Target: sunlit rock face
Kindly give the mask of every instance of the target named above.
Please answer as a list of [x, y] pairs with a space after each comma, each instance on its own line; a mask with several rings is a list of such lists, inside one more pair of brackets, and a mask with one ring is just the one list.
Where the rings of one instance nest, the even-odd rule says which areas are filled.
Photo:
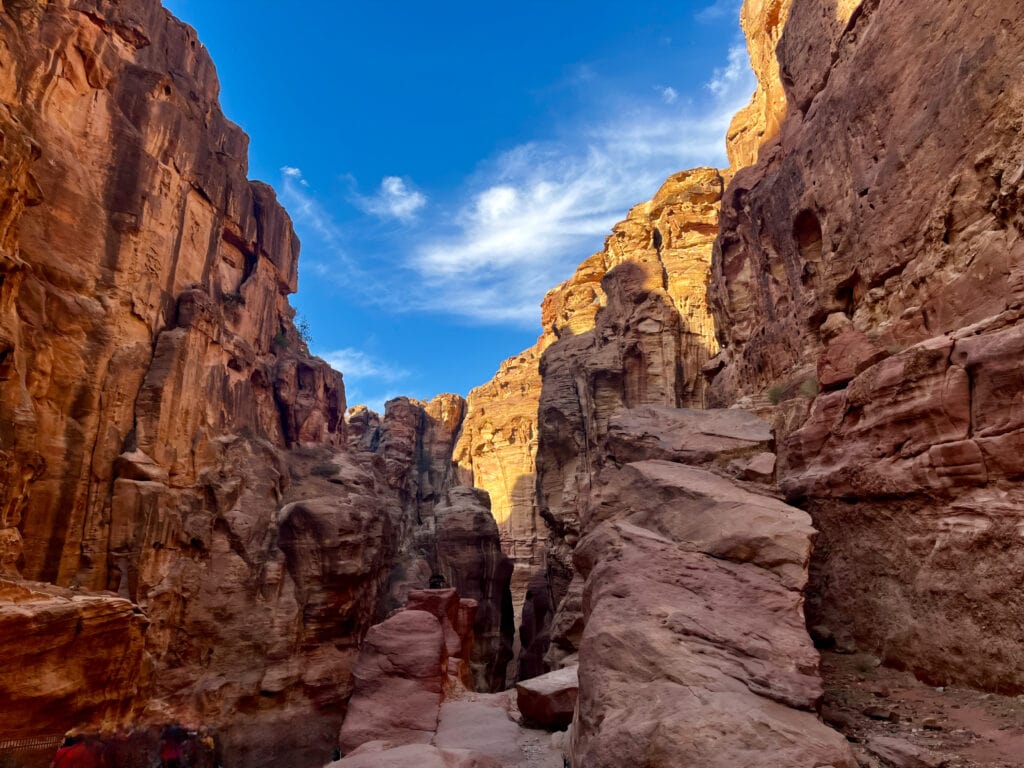
[[541, 545], [546, 537], [546, 529], [537, 509], [535, 487], [535, 461], [537, 446], [536, 420], [540, 386], [539, 352], [534, 348], [503, 362], [494, 379], [471, 392], [467, 399], [467, 415], [453, 456], [460, 482], [486, 490], [490, 497], [491, 513], [500, 534], [501, 548], [515, 565], [511, 586], [515, 626], [521, 622], [521, 612], [530, 578], [543, 564]]
[[0, 689], [3, 693], [3, 738], [22, 733], [62, 733], [69, 709], [102, 721], [115, 721], [129, 713], [131, 695], [144, 680], [143, 647], [146, 621], [127, 600], [110, 596], [80, 595], [73, 591], [0, 577], [0, 653], [5, 662], [0, 667]]
[[757, 88], [749, 104], [734, 116], [727, 134], [726, 147], [731, 173], [756, 163], [762, 146], [777, 140], [781, 124], [787, 114], [787, 98], [780, 74], [776, 50], [794, 0], [745, 0], [740, 13], [740, 23], [745, 35], [750, 62], [757, 79]]
[[[786, 115], [758, 157], [738, 146], [732, 156], [739, 168], [725, 194], [711, 292], [723, 353], [712, 369], [711, 402], [755, 406], [774, 418], [780, 437], [779, 481], [786, 495], [811, 511], [821, 531], [808, 602], [812, 620], [836, 630], [848, 626], [859, 646], [938, 683], [959, 682], [1012, 691], [1024, 690], [1020, 625], [1022, 574], [1019, 542], [1023, 427], [1017, 404], [1024, 389], [1019, 363], [1024, 259], [1020, 119], [1024, 96], [1024, 8], [970, 1], [951, 5], [793, 0], [787, 11], [764, 15], [763, 3], [746, 3], [744, 26], [762, 36], [750, 42], [763, 93], [785, 92]], [[731, 133], [739, 140], [767, 126], [756, 100]], [[757, 52], [777, 38], [779, 82]], [[776, 33], [775, 17], [789, 17], [780, 35]]]
[[[493, 512], [501, 532], [503, 549], [517, 563], [512, 592], [518, 621], [534, 576], [546, 569], [543, 551], [548, 529], [543, 520], [537, 494], [538, 436], [537, 418], [542, 404], [541, 359], [555, 349], [594, 344], [628, 361], [630, 382], [622, 384], [621, 396], [632, 403], [651, 402], [701, 407], [705, 396], [701, 368], [717, 350], [711, 318], [705, 300], [711, 244], [717, 231], [717, 207], [723, 182], [716, 170], [699, 169], [673, 175], [650, 201], [633, 207], [626, 219], [615, 226], [602, 251], [583, 261], [572, 278], [548, 293], [542, 305], [543, 334], [534, 347], [504, 362], [493, 380], [469, 394], [467, 416], [454, 454], [461, 481], [489, 491]], [[610, 289], [602, 282], [606, 275], [626, 264], [649, 274], [637, 291], [651, 294], [647, 314], [633, 313], [615, 294], [618, 282]], [[596, 332], [598, 310], [616, 301], [620, 302], [605, 313], [609, 320]], [[570, 417], [580, 421], [579, 408], [566, 399], [563, 405], [573, 411]], [[610, 319], [614, 312], [622, 316], [620, 326]], [[557, 397], [575, 397], [567, 391]]]
[[[363, 634], [388, 610], [394, 573], [410, 551], [431, 551], [438, 571], [483, 602], [478, 618], [480, 685], [505, 677], [496, 660], [511, 648], [508, 571], [484, 498], [465, 512], [448, 493], [452, 446], [464, 413], [462, 400], [452, 395], [415, 408], [416, 423], [361, 412], [348, 437], [342, 376], [308, 353], [287, 298], [296, 288], [299, 241], [270, 187], [247, 180], [247, 137], [221, 115], [214, 66], [193, 32], [153, 0], [5, 2], [0, 13], [0, 455], [0, 571], [11, 584], [0, 591], [5, 664], [0, 702], [5, 737], [51, 736], [68, 728], [176, 722], [217, 727], [240, 765], [318, 764], [334, 743]], [[447, 522], [436, 524], [433, 509], [440, 504]]]
[[[717, 207], [723, 181], [716, 170], [699, 169], [673, 175], [650, 202], [636, 206], [606, 241], [606, 250], [582, 263], [574, 278], [549, 293], [544, 302], [545, 348], [541, 364], [542, 386], [538, 402], [539, 446], [536, 460], [538, 508], [551, 530], [544, 572], [531, 586], [535, 603], [524, 617], [521, 678], [540, 673], [549, 665], [542, 660], [551, 638], [551, 606], [558, 606], [568, 594], [567, 605], [576, 605], [570, 616], [579, 612], [579, 585], [572, 586], [571, 550], [579, 534], [578, 519], [591, 479], [594, 453], [606, 434], [608, 419], [616, 409], [647, 404], [677, 407], [703, 407], [705, 396], [701, 367], [718, 351], [705, 298], [711, 246], [717, 230]], [[572, 634], [576, 621], [563, 616], [553, 631]], [[570, 654], [575, 643], [564, 637], [560, 647]]]
[[[316, 698], [342, 700], [349, 662], [345, 648], [373, 618], [376, 584], [385, 574], [387, 516], [371, 475], [355, 468], [343, 490], [302, 470], [308, 460], [290, 449], [316, 445], [328, 462], [343, 442], [345, 402], [341, 376], [309, 354], [294, 327], [287, 296], [296, 289], [298, 241], [271, 188], [246, 180], [247, 137], [220, 114], [213, 64], [192, 30], [175, 20], [154, 0], [119, 3], [7, 3], [0, 15], [0, 116], [3, 211], [0, 264], [0, 563], [9, 576], [119, 595], [87, 660], [44, 641], [19, 670], [55, 702], [48, 718], [21, 724], [29, 732], [113, 716], [227, 723], [258, 703], [298, 696], [297, 710]], [[117, 655], [126, 672], [110, 675], [104, 695], [121, 702], [111, 710], [60, 693], [58, 676], [43, 672], [64, 662], [100, 676]], [[323, 637], [339, 640], [330, 652], [312, 650]], [[21, 608], [51, 612], [46, 601], [24, 601]], [[101, 598], [72, 598], [82, 612]], [[133, 620], [129, 600], [145, 614], [145, 622]]]

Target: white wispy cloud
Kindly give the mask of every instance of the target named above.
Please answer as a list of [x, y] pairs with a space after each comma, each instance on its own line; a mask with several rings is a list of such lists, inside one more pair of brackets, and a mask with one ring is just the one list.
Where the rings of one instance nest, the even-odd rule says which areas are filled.
[[[363, 303], [377, 304], [386, 312], [428, 311], [462, 318], [468, 322], [537, 328], [539, 303], [547, 291], [571, 275], [577, 264], [598, 248], [612, 226], [635, 204], [651, 197], [671, 172], [702, 165], [725, 166], [724, 135], [735, 112], [747, 103], [756, 85], [743, 46], [737, 43], [694, 101], [683, 97], [668, 86], [658, 86], [662, 99], [642, 98], [604, 110], [605, 119], [560, 126], [562, 138], [521, 144], [483, 163], [449, 205], [434, 205], [428, 228], [426, 218], [414, 220], [427, 198], [404, 179], [387, 176], [375, 196], [359, 197], [353, 178], [349, 201], [376, 216], [404, 219], [415, 237], [356, 225], [345, 239], [328, 211], [301, 182], [304, 177], [283, 172], [283, 197], [306, 238], [309, 231], [320, 241], [316, 257], [303, 263]], [[329, 357], [351, 381], [359, 378], [359, 371], [375, 370], [370, 359], [340, 349]], [[359, 234], [367, 245], [355, 264], [341, 247]], [[335, 250], [341, 264], [329, 257]]]
[[536, 324], [540, 299], [578, 264], [632, 205], [650, 197], [671, 172], [702, 164], [725, 165], [724, 135], [734, 113], [748, 101], [755, 84], [741, 45], [729, 53], [728, 62], [706, 86], [713, 96], [702, 110], [681, 104], [664, 107], [641, 106], [620, 110], [614, 118], [581, 130], [578, 141], [533, 142], [516, 147], [491, 162], [468, 192], [455, 217], [455, 234], [427, 239], [408, 261], [427, 290], [419, 292], [418, 307], [457, 314], [482, 322]]
[[736, 90], [738, 86], [747, 87], [748, 81], [752, 82], [752, 78], [747, 51], [744, 45], [738, 44], [731, 47], [728, 54], [728, 61], [726, 66], [715, 69], [712, 79], [706, 85], [707, 89], [720, 98], [725, 97]]
[[[338, 275], [344, 275], [343, 284], [359, 286], [368, 291], [375, 290], [375, 281], [348, 252], [341, 226], [337, 222], [330, 208], [320, 201], [298, 167], [284, 166], [280, 169], [282, 176], [279, 192], [280, 200], [292, 218], [298, 231], [302, 234], [304, 243], [302, 265], [304, 270], [311, 270], [320, 277], [335, 280]], [[309, 238], [316, 239], [315, 247], [310, 248]]]
[[408, 371], [376, 358], [361, 350], [350, 347], [316, 354], [345, 376], [346, 380], [359, 380], [374, 379], [385, 382], [394, 382], [402, 380], [408, 377]]
[[390, 217], [405, 221], [411, 221], [420, 209], [426, 205], [427, 197], [405, 180], [396, 176], [388, 176], [383, 178], [377, 192], [371, 196], [365, 196], [355, 195], [356, 204], [366, 212], [382, 217]]
[[742, 0], [713, 0], [715, 1], [698, 11], [694, 16], [697, 21], [703, 23], [708, 23], [731, 17], [738, 18], [739, 12], [742, 5]]
[[340, 247], [341, 232], [329, 210], [323, 206], [315, 196], [308, 191], [308, 183], [299, 168], [284, 165], [281, 169], [283, 182], [280, 191], [282, 201], [294, 221], [302, 227], [307, 227], [330, 247]]
[[303, 177], [301, 169], [291, 166], [283, 166], [280, 170], [283, 177], [293, 180], [305, 187], [309, 186], [307, 181]]

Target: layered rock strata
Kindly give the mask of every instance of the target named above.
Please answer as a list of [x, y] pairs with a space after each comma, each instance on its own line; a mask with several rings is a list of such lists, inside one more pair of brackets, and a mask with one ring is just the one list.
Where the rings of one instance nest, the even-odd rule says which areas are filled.
[[454, 485], [452, 453], [465, 413], [465, 401], [456, 395], [441, 395], [426, 403], [402, 397], [388, 402], [383, 420], [367, 410], [356, 410], [349, 419], [353, 431], [349, 442], [358, 456], [382, 469], [403, 510], [386, 596], [377, 617], [405, 604], [410, 590], [428, 588], [436, 580], [459, 591], [465, 598], [475, 600], [478, 606], [474, 623], [475, 644], [471, 664], [474, 689], [498, 692], [504, 687], [508, 662], [512, 659], [514, 624], [509, 586], [513, 571], [513, 562], [504, 554], [487, 492]]
[[4, 737], [22, 733], [61, 733], [65, 723], [62, 716], [68, 709], [98, 720], [117, 721], [128, 714], [129, 693], [135, 691], [144, 680], [142, 657], [146, 621], [127, 600], [113, 597], [80, 595], [58, 588], [31, 585], [0, 577], [0, 656], [5, 660], [0, 673], [0, 691], [4, 691]]
[[[761, 150], [759, 162], [737, 172], [725, 195], [711, 291], [724, 355], [710, 367], [715, 403], [775, 401], [781, 440], [779, 479], [788, 497], [809, 509], [822, 533], [814, 565], [809, 609], [816, 624], [849, 629], [858, 645], [935, 683], [959, 682], [1012, 692], [1024, 690], [1019, 622], [1020, 560], [1014, 545], [1020, 524], [1021, 424], [1015, 403], [1024, 391], [1017, 361], [1021, 331], [1023, 241], [1020, 106], [1024, 101], [1024, 11], [971, 1], [947, 6], [873, 0], [825, 4], [792, 0], [783, 32], [758, 35], [755, 48], [775, 39], [786, 110], [776, 141]], [[771, 65], [761, 64], [762, 88], [776, 89]]]
[[[571, 654], [578, 631], [577, 621], [568, 617], [579, 616], [582, 582], [575, 578], [570, 555], [580, 535], [580, 522], [612, 416], [620, 409], [649, 404], [676, 408], [691, 403], [686, 397], [688, 379], [696, 374], [684, 341], [689, 334], [673, 300], [666, 291], [666, 269], [658, 262], [626, 262], [608, 273], [601, 282], [606, 304], [596, 316], [594, 330], [566, 335], [548, 348], [542, 361], [543, 384], [539, 407], [540, 445], [536, 464], [539, 507], [552, 533], [547, 550], [547, 566], [543, 576], [532, 586], [533, 604], [524, 624], [523, 673], [536, 674], [557, 661], [561, 651]], [[565, 607], [560, 620], [554, 618], [545, 605]], [[544, 656], [554, 638], [556, 656], [544, 661]], [[695, 359], [704, 360], [712, 347]]]

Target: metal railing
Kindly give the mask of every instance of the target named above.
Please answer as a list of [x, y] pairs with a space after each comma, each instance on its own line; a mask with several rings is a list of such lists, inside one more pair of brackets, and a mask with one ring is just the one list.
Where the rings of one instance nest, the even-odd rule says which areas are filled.
[[0, 753], [8, 753], [36, 751], [55, 751], [63, 740], [64, 736], [62, 735], [16, 739], [0, 739]]

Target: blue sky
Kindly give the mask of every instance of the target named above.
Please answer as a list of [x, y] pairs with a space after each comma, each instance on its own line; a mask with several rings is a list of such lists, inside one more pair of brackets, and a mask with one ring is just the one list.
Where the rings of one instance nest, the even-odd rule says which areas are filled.
[[539, 334], [539, 303], [546, 291], [571, 275], [578, 263], [600, 248], [610, 227], [675, 171], [700, 165], [725, 166], [724, 133], [732, 114], [747, 102], [754, 86], [738, 24], [739, 0], [652, 2], [645, 0], [520, 0], [514, 3], [317, 0], [296, 5], [264, 0], [164, 0], [164, 6], [195, 27], [218, 67], [224, 112], [250, 134], [250, 176], [274, 184], [303, 241], [299, 291], [292, 302], [311, 325], [312, 349], [344, 372], [349, 404], [364, 402], [379, 410], [385, 399], [401, 394], [425, 399], [444, 391], [464, 394], [491, 377], [502, 360], [532, 345]]

